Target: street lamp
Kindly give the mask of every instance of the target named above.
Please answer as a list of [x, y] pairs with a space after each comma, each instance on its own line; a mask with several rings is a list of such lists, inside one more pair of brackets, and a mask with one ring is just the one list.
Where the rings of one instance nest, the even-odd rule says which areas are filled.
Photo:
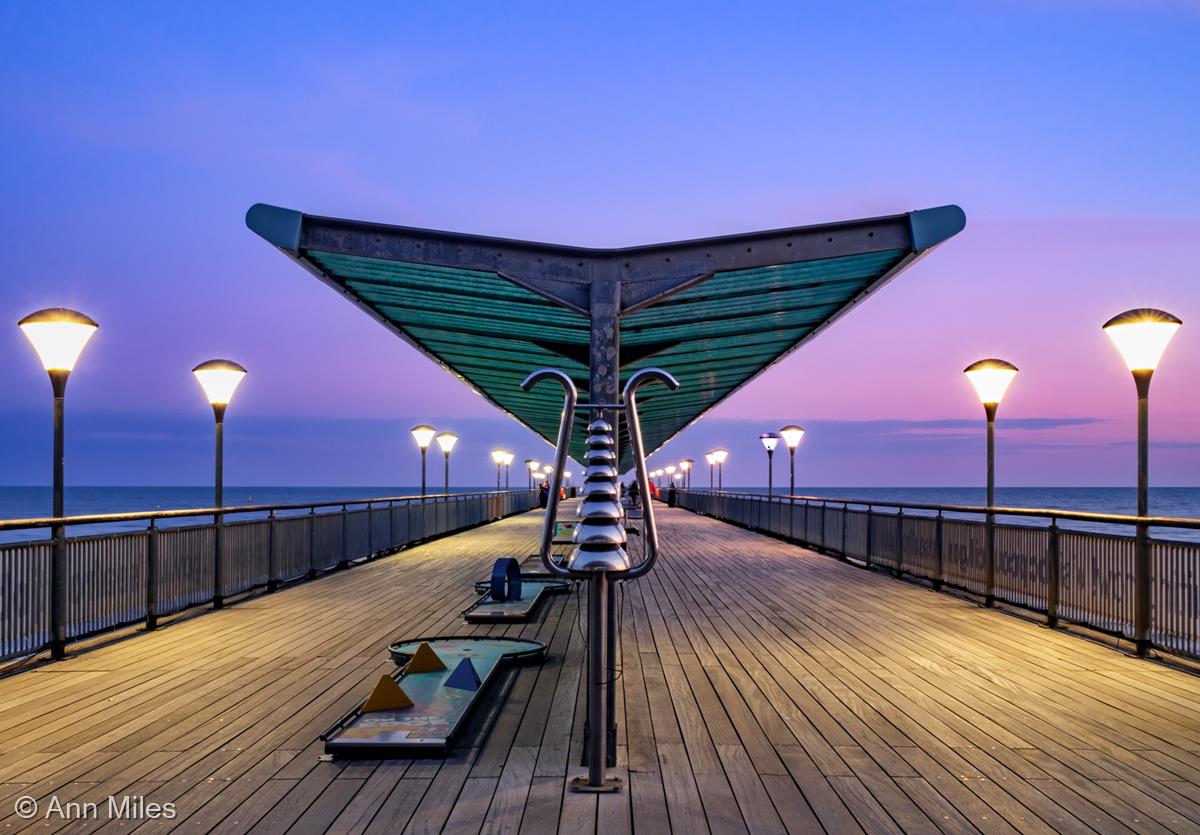
[[759, 437], [767, 453], [768, 461], [768, 496], [773, 495], [773, 453], [781, 437], [781, 433], [763, 433]]
[[677, 469], [676, 465], [669, 465], [664, 468], [667, 478], [667, 482], [668, 488], [673, 483], [674, 479], [674, 475]]
[[226, 409], [235, 391], [246, 374], [246, 369], [237, 363], [222, 359], [213, 359], [197, 365], [192, 372], [199, 382], [213, 409], [215, 421], [215, 472], [214, 507], [218, 509], [214, 516], [215, 531], [214, 542], [214, 581], [213, 608], [221, 608], [223, 604], [223, 546], [222, 515], [219, 511], [223, 504], [223, 422]]
[[444, 493], [449, 494], [449, 465], [451, 452], [459, 438], [455, 433], [447, 431], [437, 434], [434, 439], [439, 445], [444, 455]]
[[553, 468], [551, 464], [547, 464], [542, 467], [542, 471], [545, 479], [548, 483], [550, 476], [550, 474]]
[[528, 489], [533, 489], [533, 483], [534, 475], [541, 465], [535, 459], [525, 459], [524, 462], [527, 468], [527, 479]]
[[[1113, 342], [1134, 377], [1138, 400], [1138, 434], [1137, 465], [1138, 469], [1137, 510], [1139, 518], [1148, 516], [1148, 399], [1150, 380], [1167, 346], [1182, 323], [1180, 319], [1162, 310], [1143, 308], [1126, 311], [1114, 317], [1104, 324], [1103, 329]], [[1135, 638], [1137, 654], [1145, 656], [1149, 647], [1150, 606], [1150, 564], [1148, 527], [1140, 523], [1136, 525], [1134, 574], [1135, 590]]]
[[410, 431], [420, 450], [421, 462], [421, 496], [426, 495], [426, 462], [427, 450], [436, 434], [437, 430], [431, 426], [425, 425], [419, 425], [412, 428]]
[[690, 490], [690, 485], [691, 471], [695, 463], [694, 459], [689, 458], [680, 462], [679, 467], [683, 474], [684, 478], [684, 489]]
[[790, 491], [789, 495], [795, 495], [795, 458], [796, 450], [806, 431], [804, 428], [797, 425], [789, 425], [782, 428], [779, 432], [789, 450]]
[[710, 468], [710, 490], [714, 489], [714, 471], [716, 460], [715, 452], [711, 451], [706, 453], [705, 454], [705, 458]]
[[984, 408], [987, 424], [987, 475], [986, 504], [988, 511], [986, 516], [985, 569], [985, 603], [990, 606], [994, 601], [994, 515], [991, 510], [995, 503], [995, 420], [997, 408], [1018, 370], [1015, 365], [1003, 360], [991, 358], [975, 362], [964, 369], [964, 373], [974, 388]]
[[506, 456], [504, 461], [505, 471], [505, 490], [510, 489], [510, 466], [515, 456], [513, 452], [506, 452]]
[[496, 478], [496, 489], [500, 491], [501, 477], [501, 470], [504, 464], [508, 454], [505, 450], [496, 449], [491, 452], [491, 458], [497, 467]]
[[[98, 324], [84, 314], [64, 308], [51, 308], [32, 313], [19, 321], [18, 325], [32, 344], [51, 380], [53, 395], [52, 513], [55, 518], [64, 517], [64, 402], [67, 379], [84, 347], [98, 328]], [[60, 659], [65, 655], [66, 633], [66, 558], [65, 529], [61, 524], [52, 527], [53, 547], [51, 566], [51, 652], [53, 659]]]
[[729, 454], [727, 450], [723, 448], [717, 448], [712, 454], [717, 465], [718, 485], [718, 490], [723, 490], [723, 465]]

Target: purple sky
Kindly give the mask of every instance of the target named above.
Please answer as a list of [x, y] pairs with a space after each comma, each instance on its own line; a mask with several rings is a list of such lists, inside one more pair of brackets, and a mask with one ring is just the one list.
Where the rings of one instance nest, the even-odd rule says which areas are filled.
[[86, 484], [207, 482], [209, 416], [189, 369], [202, 359], [226, 355], [251, 369], [229, 415], [227, 481], [245, 484], [412, 484], [415, 459], [406, 429], [418, 421], [461, 432], [455, 481], [485, 485], [494, 475], [486, 455], [494, 443], [539, 458], [547, 448], [244, 229], [243, 214], [257, 200], [328, 215], [585, 245], [634, 244], [891, 213], [953, 202], [966, 209], [968, 229], [799, 353], [750, 386], [659, 454], [663, 464], [721, 443], [732, 449], [726, 484], [761, 483], [764, 469], [756, 434], [791, 421], [807, 425], [801, 481], [810, 485], [975, 485], [981, 480], [982, 413], [960, 370], [981, 356], [1002, 356], [1022, 368], [1001, 410], [1001, 485], [1122, 485], [1133, 481], [1134, 385], [1098, 326], [1131, 306], [1161, 306], [1185, 320], [1153, 383], [1153, 482], [1160, 485], [1200, 484], [1200, 274], [1200, 97], [1200, 5], [1193, 2], [1009, 2], [853, 4], [844, 9], [693, 4], [553, 8], [543, 4], [315, 5], [166, 7], [9, 4], [0, 8], [5, 44], [0, 220], [6, 233], [0, 297], [3, 450], [0, 483], [35, 484], [47, 480], [49, 385], [14, 322], [39, 306], [77, 306], [103, 325], [70, 383], [69, 481]]

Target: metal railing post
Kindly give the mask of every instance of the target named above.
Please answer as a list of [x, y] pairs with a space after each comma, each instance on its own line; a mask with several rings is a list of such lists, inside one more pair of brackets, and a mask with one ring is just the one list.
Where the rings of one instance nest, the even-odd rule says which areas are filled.
[[843, 512], [841, 530], [841, 554], [843, 560], [847, 559], [848, 555], [846, 551], [847, 522], [848, 514], [848, 504], [843, 502]]
[[905, 544], [904, 529], [904, 516], [903, 507], [898, 509], [896, 518], [897, 524], [897, 535], [896, 562], [893, 574], [897, 577], [901, 577], [904, 572], [904, 548]]
[[65, 526], [57, 525], [52, 528], [53, 542], [50, 569], [50, 605], [48, 614], [49, 618], [50, 648], [52, 660], [64, 659], [67, 640], [66, 610], [67, 606], [67, 570]]
[[368, 502], [367, 506], [368, 548], [367, 555], [368, 559], [372, 558], [375, 552], [374, 546], [373, 523], [373, 514], [372, 503]]
[[1134, 550], [1134, 637], [1137, 656], [1147, 656], [1150, 647], [1151, 617], [1151, 563], [1148, 525], [1140, 522], [1136, 524]]
[[985, 530], [985, 553], [984, 578], [985, 606], [993, 606], [995, 601], [994, 594], [995, 570], [995, 525], [994, 514], [990, 512], [990, 504], [989, 511], [986, 515]]
[[214, 609], [223, 608], [224, 604], [224, 573], [223, 568], [224, 550], [223, 545], [224, 515], [219, 513], [214, 515], [214, 544], [213, 555], [214, 559], [213, 574], [213, 596], [212, 605]]
[[[345, 569], [348, 564], [349, 551], [348, 530], [348, 518], [347, 505], [343, 504], [341, 507], [342, 520], [341, 518], [341, 557], [337, 563], [337, 569]], [[369, 526], [369, 511], [368, 513], [368, 528]]]
[[148, 631], [157, 628], [158, 616], [158, 575], [159, 571], [158, 548], [158, 531], [156, 520], [152, 518], [149, 522], [147, 533], [146, 566], [146, 617], [145, 626]]
[[935, 575], [933, 579], [933, 589], [939, 591], [943, 588], [945, 570], [944, 565], [944, 516], [943, 511], [938, 510], [936, 520], [936, 562]]
[[390, 551], [396, 547], [395, 517], [394, 510], [394, 502], [389, 501], [387, 507], [389, 523], [389, 536], [388, 545], [386, 550]]
[[1047, 563], [1047, 590], [1046, 607], [1047, 627], [1052, 628], [1057, 627], [1060, 590], [1060, 542], [1059, 529], [1056, 518], [1052, 517], [1049, 532]]
[[873, 532], [873, 505], [868, 504], [866, 514], [866, 533], [865, 562], [868, 567], [872, 566]]
[[268, 593], [273, 593], [278, 589], [277, 576], [277, 514], [275, 510], [270, 510], [268, 520], [268, 538], [267, 589]]
[[309, 549], [310, 547], [308, 579], [312, 579], [316, 577], [317, 572], [316, 565], [316, 537], [315, 506], [310, 509], [309, 519], [310, 524]]

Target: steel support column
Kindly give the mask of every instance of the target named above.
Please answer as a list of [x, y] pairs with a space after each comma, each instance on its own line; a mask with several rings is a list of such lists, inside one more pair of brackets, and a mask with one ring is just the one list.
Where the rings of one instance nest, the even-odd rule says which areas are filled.
[[[621, 283], [615, 273], [603, 269], [594, 275], [590, 290], [591, 330], [589, 352], [589, 397], [592, 403], [617, 403], [620, 397], [619, 360], [619, 319], [621, 304]], [[602, 599], [606, 610], [601, 632], [588, 635], [593, 649], [603, 640], [604, 651], [603, 688], [589, 687], [589, 699], [603, 692], [603, 710], [599, 715], [589, 709], [588, 722], [597, 721], [605, 728], [604, 761], [610, 767], [616, 766], [616, 630], [615, 595], [610, 587]], [[593, 409], [588, 420], [605, 420], [613, 426], [613, 439], [620, 439], [620, 414], [618, 409]], [[602, 582], [608, 587], [607, 578], [596, 578], [591, 585]], [[597, 759], [593, 757], [588, 776], [593, 777], [591, 771]], [[618, 445], [616, 452], [618, 462], [622, 453]]]

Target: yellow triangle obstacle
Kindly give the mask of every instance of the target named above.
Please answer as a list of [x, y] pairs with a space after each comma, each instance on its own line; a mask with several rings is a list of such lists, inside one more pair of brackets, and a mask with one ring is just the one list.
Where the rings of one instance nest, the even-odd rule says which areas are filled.
[[442, 671], [446, 669], [445, 664], [427, 642], [422, 642], [403, 670], [404, 674], [409, 674]]
[[366, 701], [361, 708], [362, 713], [402, 709], [412, 707], [414, 703], [395, 680], [390, 675], [384, 674], [380, 678]]

